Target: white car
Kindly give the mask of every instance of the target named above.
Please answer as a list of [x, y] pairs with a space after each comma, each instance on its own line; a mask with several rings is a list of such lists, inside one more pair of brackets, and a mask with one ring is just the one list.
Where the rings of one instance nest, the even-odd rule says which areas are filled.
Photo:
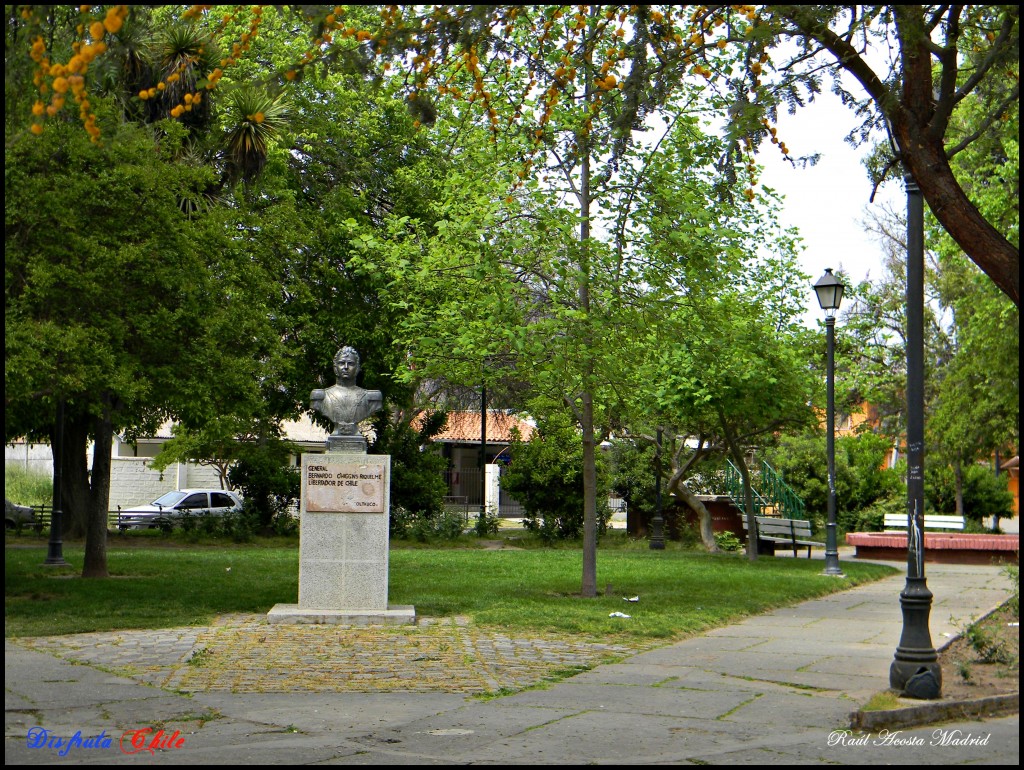
[[182, 518], [186, 516], [221, 516], [230, 512], [239, 512], [242, 508], [241, 498], [234, 492], [220, 489], [184, 489], [165, 493], [151, 503], [118, 510], [118, 528], [122, 530], [135, 529], [150, 529], [159, 527], [180, 525]]

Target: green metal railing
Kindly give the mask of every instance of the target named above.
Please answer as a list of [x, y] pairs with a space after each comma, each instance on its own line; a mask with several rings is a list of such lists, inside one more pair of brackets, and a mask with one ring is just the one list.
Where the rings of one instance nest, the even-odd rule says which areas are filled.
[[[761, 461], [758, 473], [752, 475], [751, 484], [753, 492], [755, 515], [777, 515], [783, 518], [800, 519], [807, 519], [804, 503], [790, 486], [786, 484], [780, 474], [766, 462]], [[742, 479], [739, 469], [729, 460], [726, 470], [726, 481], [727, 493], [740, 510], [745, 510]]]
[[[725, 472], [725, 480], [727, 493], [737, 508], [741, 511], [745, 511], [745, 506], [742, 476], [739, 470], [731, 461], [727, 461], [727, 466]], [[751, 483], [754, 512], [756, 516], [767, 515], [771, 506], [770, 501], [761, 495], [752, 478]]]
[[804, 504], [802, 500], [789, 485], [785, 483], [781, 475], [766, 462], [762, 460], [760, 477], [762, 487], [766, 495], [776, 503], [784, 518], [801, 519], [807, 520], [807, 516]]

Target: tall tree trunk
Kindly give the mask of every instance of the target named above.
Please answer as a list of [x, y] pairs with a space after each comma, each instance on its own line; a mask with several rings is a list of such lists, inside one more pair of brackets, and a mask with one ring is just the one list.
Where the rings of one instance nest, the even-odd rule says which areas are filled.
[[[582, 431], [584, 507], [583, 557], [581, 595], [585, 598], [597, 597], [597, 498], [596, 445], [594, 430], [593, 383], [593, 359], [588, 357], [583, 366], [581, 427]], [[584, 333], [583, 348], [588, 351], [593, 343], [591, 326], [590, 269], [590, 219], [591, 147], [587, 136], [580, 134], [578, 139], [581, 157], [580, 202], [580, 260], [579, 297], [580, 309], [583, 313]], [[589, 108], [592, 99], [592, 78], [590, 54], [585, 41], [584, 48], [585, 105]]]
[[719, 552], [720, 550], [714, 537], [711, 514], [701, 500], [688, 489], [685, 484], [679, 482], [671, 492], [678, 497], [697, 515], [701, 540], [703, 545], [708, 552]]
[[955, 511], [958, 516], [964, 517], [964, 497], [963, 493], [964, 481], [964, 475], [961, 461], [958, 457], [953, 463], [955, 486]]
[[95, 439], [91, 480], [89, 492], [87, 528], [85, 534], [85, 550], [82, 577], [108, 577], [107, 556], [107, 537], [112, 445], [113, 441], [113, 427], [108, 411], [103, 416], [95, 420]]
[[[583, 363], [583, 381], [581, 397], [581, 421], [583, 460], [584, 519], [581, 594], [584, 598], [592, 598], [597, 596], [597, 497], [596, 450], [593, 397], [591, 390], [593, 379], [593, 361], [589, 359]], [[589, 323], [591, 310], [589, 281], [590, 199], [590, 160], [588, 150], [582, 156], [580, 196], [581, 212], [580, 239], [581, 263], [579, 293], [580, 308], [584, 315], [584, 349], [589, 349], [591, 344]]]
[[[89, 421], [85, 415], [71, 413], [67, 410], [64, 423], [62, 460], [61, 465], [61, 483], [62, 537], [79, 539], [85, 536], [88, 525], [89, 495], [89, 473], [87, 455], [89, 440]], [[54, 457], [55, 465], [61, 459]], [[55, 444], [51, 440], [51, 448]]]
[[583, 393], [582, 424], [584, 507], [583, 562], [581, 595], [586, 598], [597, 597], [597, 576], [596, 572], [597, 548], [596, 444], [594, 432], [594, 421], [593, 402], [591, 394]]
[[718, 413], [719, 422], [725, 438], [729, 453], [740, 472], [742, 478], [745, 514], [747, 525], [747, 553], [749, 561], [756, 561], [758, 557], [756, 519], [754, 511], [753, 493], [749, 470], [741, 448], [737, 443], [723, 412], [719, 408]]

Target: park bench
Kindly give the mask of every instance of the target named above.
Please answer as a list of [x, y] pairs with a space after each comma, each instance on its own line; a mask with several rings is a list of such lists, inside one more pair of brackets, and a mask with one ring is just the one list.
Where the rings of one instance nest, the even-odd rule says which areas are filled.
[[[965, 525], [964, 517], [952, 515], [926, 514], [924, 516], [924, 530], [940, 529], [947, 530], [963, 530]], [[884, 530], [891, 530], [906, 531], [908, 526], [907, 513], [889, 513], [884, 515]]]
[[[792, 548], [794, 557], [797, 557], [797, 549], [807, 547], [808, 558], [811, 558], [811, 548], [823, 546], [820, 542], [809, 540], [812, 534], [810, 522], [806, 520], [784, 518], [768, 516], [758, 516], [754, 518], [757, 531], [757, 553], [764, 555], [774, 555], [776, 545], [781, 544], [788, 548]], [[743, 527], [747, 530], [747, 521], [743, 516]]]

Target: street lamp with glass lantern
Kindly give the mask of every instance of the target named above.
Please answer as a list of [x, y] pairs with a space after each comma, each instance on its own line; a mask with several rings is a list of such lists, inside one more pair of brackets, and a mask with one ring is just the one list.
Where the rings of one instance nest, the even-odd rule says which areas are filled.
[[834, 355], [835, 315], [841, 303], [845, 286], [832, 272], [832, 268], [827, 268], [824, 275], [813, 285], [821, 308], [825, 311], [827, 334], [827, 434], [828, 492], [825, 561], [824, 575], [844, 576], [839, 564], [836, 525], [835, 452]]

